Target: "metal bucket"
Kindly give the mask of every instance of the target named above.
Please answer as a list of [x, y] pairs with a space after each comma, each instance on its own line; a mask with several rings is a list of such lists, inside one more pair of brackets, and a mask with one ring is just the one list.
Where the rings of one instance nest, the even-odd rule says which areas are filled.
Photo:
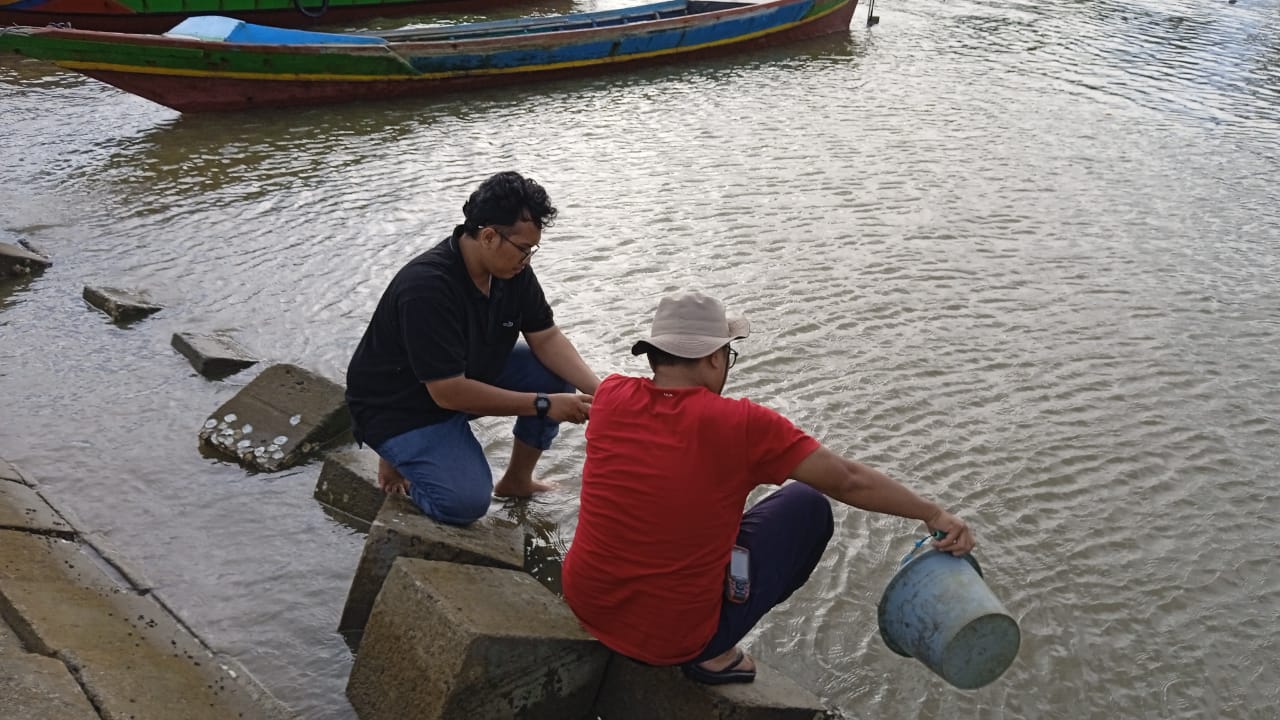
[[881, 636], [887, 646], [899, 655], [916, 658], [953, 686], [964, 689], [979, 688], [997, 679], [1015, 659], [1020, 645], [1020, 628], [984, 582], [978, 561], [970, 555], [959, 557], [931, 549], [905, 562], [888, 584], [877, 607]]

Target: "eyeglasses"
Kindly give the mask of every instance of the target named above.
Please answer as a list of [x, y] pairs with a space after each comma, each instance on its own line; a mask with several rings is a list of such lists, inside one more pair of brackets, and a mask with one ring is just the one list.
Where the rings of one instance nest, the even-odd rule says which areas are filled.
[[502, 240], [510, 244], [520, 252], [521, 252], [525, 260], [530, 260], [534, 254], [536, 254], [540, 248], [540, 245], [534, 245], [527, 247], [518, 244], [513, 241], [505, 234], [495, 226], [488, 226], [496, 232]]
[[727, 369], [733, 368], [736, 363], [738, 356], [738, 352], [730, 346], [726, 346], [728, 352], [728, 356]]

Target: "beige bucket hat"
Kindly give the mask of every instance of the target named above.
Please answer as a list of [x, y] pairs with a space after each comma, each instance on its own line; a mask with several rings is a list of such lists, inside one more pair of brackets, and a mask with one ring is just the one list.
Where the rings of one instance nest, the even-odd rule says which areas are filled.
[[654, 348], [678, 357], [693, 359], [705, 357], [732, 341], [745, 338], [749, 335], [750, 321], [740, 317], [728, 318], [722, 304], [717, 300], [697, 292], [686, 292], [665, 296], [660, 300], [654, 316], [650, 335], [647, 339], [636, 342], [631, 349], [632, 355], [640, 355]]

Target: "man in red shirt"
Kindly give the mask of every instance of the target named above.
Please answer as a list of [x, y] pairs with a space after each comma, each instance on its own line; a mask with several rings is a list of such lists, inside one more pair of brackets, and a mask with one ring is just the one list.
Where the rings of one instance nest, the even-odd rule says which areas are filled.
[[[594, 396], [589, 425], [577, 532], [563, 564], [562, 583], [565, 599], [586, 628], [612, 650], [650, 665], [681, 665], [687, 676], [704, 683], [751, 682], [755, 675], [754, 663], [737, 644], [769, 610], [802, 586], [819, 561], [834, 528], [828, 497], [867, 510], [920, 520], [946, 536], [933, 546], [961, 556], [976, 544], [966, 522], [876, 470], [831, 452], [776, 412], [745, 399], [725, 399], [721, 394], [737, 353], [729, 344], [748, 335], [747, 320], [727, 318], [720, 302], [695, 292], [664, 297], [658, 305], [650, 337], [633, 345], [632, 354], [648, 354], [653, 379], [611, 375], [600, 384]], [[735, 545], [748, 551], [749, 591], [729, 599], [725, 572]], [[743, 513], [748, 494], [760, 484], [782, 485], [790, 477], [800, 482], [788, 483]]]

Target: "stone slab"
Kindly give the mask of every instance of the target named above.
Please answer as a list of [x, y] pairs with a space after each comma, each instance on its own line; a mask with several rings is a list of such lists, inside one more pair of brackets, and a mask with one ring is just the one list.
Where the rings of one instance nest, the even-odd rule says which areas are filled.
[[611, 658], [594, 710], [606, 720], [650, 720], [654, 718], [696, 718], [708, 720], [825, 720], [829, 716], [820, 699], [784, 675], [757, 660], [757, 677], [753, 683], [710, 686], [694, 682], [684, 677], [678, 668], [642, 665], [618, 654]]
[[377, 482], [379, 456], [367, 446], [362, 448], [352, 445], [327, 452], [314, 494], [315, 499], [328, 506], [371, 524], [376, 518], [385, 497]]
[[10, 654], [23, 654], [26, 652], [20, 640], [14, 632], [2, 618], [0, 618], [0, 659]]
[[76, 543], [42, 535], [0, 530], [0, 614], [30, 651], [61, 660], [79, 680], [85, 692], [105, 720], [134, 720], [183, 718], [189, 720], [282, 719], [290, 714], [246, 673], [230, 671], [228, 664], [193, 637], [176, 619], [152, 599], [116, 585]]
[[15, 482], [34, 487], [37, 484], [32, 480], [24, 475], [15, 465], [0, 457], [0, 480]]
[[402, 558], [397, 560], [377, 601], [348, 683], [347, 694], [361, 720], [399, 720], [410, 707], [414, 718], [444, 720], [465, 719], [576, 720], [588, 717], [608, 660], [609, 651], [588, 635], [562, 601], [522, 571]]
[[523, 532], [517, 527], [507, 527], [489, 515], [467, 527], [441, 524], [424, 515], [404, 496], [388, 495], [371, 527], [347, 599], [339, 627], [350, 643], [357, 646], [375, 600], [394, 561], [402, 557], [520, 570], [523, 566]]
[[0, 242], [0, 277], [22, 277], [41, 272], [52, 264], [48, 259], [39, 254], [30, 251], [22, 247], [8, 243]]
[[212, 414], [205, 422], [199, 434], [200, 446], [252, 469], [268, 472], [275, 472], [300, 463], [350, 429], [351, 421], [345, 402], [344, 387], [308, 370], [289, 364], [278, 364], [267, 368]]
[[92, 306], [106, 313], [119, 323], [132, 322], [157, 312], [164, 308], [152, 302], [145, 292], [141, 291], [115, 288], [86, 286], [83, 290], [83, 298]]
[[223, 378], [256, 364], [259, 361], [244, 348], [229, 337], [216, 334], [183, 333], [174, 333], [171, 340], [171, 345], [190, 362], [194, 369], [203, 376], [215, 379]]
[[34, 488], [15, 482], [0, 482], [0, 529], [12, 529], [70, 537], [74, 535], [74, 530], [45, 500]]
[[151, 591], [156, 586], [140, 570], [133, 562], [111, 544], [103, 534], [98, 532], [80, 533], [79, 540], [91, 550], [97, 553], [103, 562], [109, 565], [133, 589], [143, 594]]
[[56, 659], [27, 653], [6, 656], [0, 664], [0, 718], [19, 720], [100, 720], [100, 716], [84, 694], [81, 688], [64, 664]]

